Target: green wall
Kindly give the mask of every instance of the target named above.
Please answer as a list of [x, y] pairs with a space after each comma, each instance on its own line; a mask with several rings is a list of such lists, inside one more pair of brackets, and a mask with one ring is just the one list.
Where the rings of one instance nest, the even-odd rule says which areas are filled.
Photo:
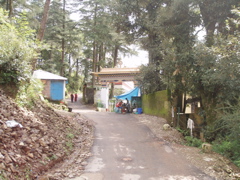
[[168, 120], [172, 119], [171, 118], [170, 103], [168, 100], [168, 91], [166, 90], [162, 91], [159, 91], [151, 94], [143, 95], [142, 98], [142, 103], [143, 113], [146, 114], [150, 115], [159, 116], [164, 118]]

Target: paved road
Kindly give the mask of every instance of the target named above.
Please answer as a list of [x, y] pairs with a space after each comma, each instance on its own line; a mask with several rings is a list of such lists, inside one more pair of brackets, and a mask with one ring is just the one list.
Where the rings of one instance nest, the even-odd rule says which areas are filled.
[[195, 167], [188, 163], [185, 158], [180, 156], [171, 148], [171, 144], [169, 144], [156, 138], [149, 128], [142, 124], [131, 114], [120, 114], [104, 112], [98, 112], [89, 109], [85, 106], [83, 106], [79, 109], [76, 105], [72, 112], [78, 112], [95, 122], [95, 128], [96, 126], [94, 144], [92, 150], [93, 156], [89, 159], [88, 164], [85, 168], [85, 173], [80, 177], [76, 178], [72, 180], [210, 180], [215, 179], [208, 176]]

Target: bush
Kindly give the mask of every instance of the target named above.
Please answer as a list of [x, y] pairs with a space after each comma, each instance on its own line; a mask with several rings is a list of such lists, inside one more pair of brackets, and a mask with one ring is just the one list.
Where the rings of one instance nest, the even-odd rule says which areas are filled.
[[[6, 94], [12, 97], [12, 98], [16, 98], [16, 94], [20, 92], [25, 92], [29, 85], [28, 86], [32, 73], [33, 59], [37, 59], [37, 50], [39, 47], [36, 43], [33, 30], [28, 26], [28, 23], [24, 14], [20, 15], [15, 18], [8, 18], [7, 14], [4, 10], [0, 8], [0, 78], [0, 85]], [[21, 101], [27, 98], [27, 93], [23, 93], [25, 94], [20, 95], [20, 104], [25, 103]]]
[[141, 66], [139, 75], [136, 78], [136, 79], [138, 82], [139, 86], [141, 86], [141, 90], [143, 94], [149, 94], [158, 91], [164, 90], [166, 89], [166, 85], [164, 85], [161, 77], [157, 66], [153, 64], [150, 64], [146, 66], [144, 65]]
[[34, 103], [33, 102], [34, 99], [39, 98], [39, 95], [41, 95], [43, 90], [43, 83], [38, 79], [32, 79], [31, 78], [30, 83], [26, 83], [20, 86], [20, 88], [16, 98], [16, 102], [17, 102], [19, 106], [24, 106], [30, 108], [32, 107]]
[[186, 136], [185, 139], [187, 142], [186, 144], [189, 146], [197, 147], [201, 147], [202, 143], [203, 142], [199, 139], [194, 137], [188, 136]]
[[23, 15], [18, 18], [12, 20], [7, 17], [6, 13], [0, 7], [0, 52], [1, 56], [0, 61], [0, 76], [2, 77], [0, 81], [1, 84], [7, 84], [12, 82], [17, 83], [23, 81], [28, 81], [31, 75], [31, 62], [34, 57], [35, 59], [37, 55], [36, 50], [38, 47], [36, 44], [33, 34], [33, 31], [29, 28], [24, 16]]
[[226, 140], [218, 141], [220, 140], [213, 142], [213, 150], [218, 153], [230, 159], [239, 167], [240, 167], [240, 145], [238, 141], [233, 141], [225, 139]]
[[189, 130], [184, 130], [179, 127], [176, 127], [176, 131], [177, 130], [182, 134], [183, 134], [184, 137], [187, 136], [191, 135], [190, 134]]
[[[216, 134], [215, 140], [213, 142], [213, 150], [225, 156], [233, 161], [236, 165], [240, 167], [240, 118], [239, 120], [240, 114], [239, 110], [240, 108], [240, 103], [238, 103], [234, 105], [227, 104], [229, 106], [218, 110], [219, 112], [219, 116], [214, 125], [212, 129], [212, 134]], [[240, 100], [237, 101], [240, 102]]]

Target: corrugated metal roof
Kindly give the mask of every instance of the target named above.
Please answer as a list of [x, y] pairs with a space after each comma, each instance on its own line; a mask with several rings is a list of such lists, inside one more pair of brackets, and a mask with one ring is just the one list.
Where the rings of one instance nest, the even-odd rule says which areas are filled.
[[67, 78], [51, 73], [46, 71], [40, 70], [36, 70], [35, 72], [34, 70], [33, 77], [38, 79], [53, 80], [67, 80]]

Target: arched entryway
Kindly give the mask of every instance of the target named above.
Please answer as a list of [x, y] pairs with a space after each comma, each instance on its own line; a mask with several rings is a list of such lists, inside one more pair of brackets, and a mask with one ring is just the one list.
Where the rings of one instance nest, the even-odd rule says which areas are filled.
[[97, 101], [101, 101], [106, 109], [108, 109], [109, 103], [108, 105], [109, 99], [109, 85], [112, 83], [116, 84], [117, 83], [122, 83], [128, 81], [133, 81], [135, 87], [137, 84], [136, 77], [140, 72], [139, 68], [104, 68], [99, 72], [93, 72], [92, 74], [95, 80], [94, 87], [100, 91], [96, 94], [95, 95], [95, 102]]

